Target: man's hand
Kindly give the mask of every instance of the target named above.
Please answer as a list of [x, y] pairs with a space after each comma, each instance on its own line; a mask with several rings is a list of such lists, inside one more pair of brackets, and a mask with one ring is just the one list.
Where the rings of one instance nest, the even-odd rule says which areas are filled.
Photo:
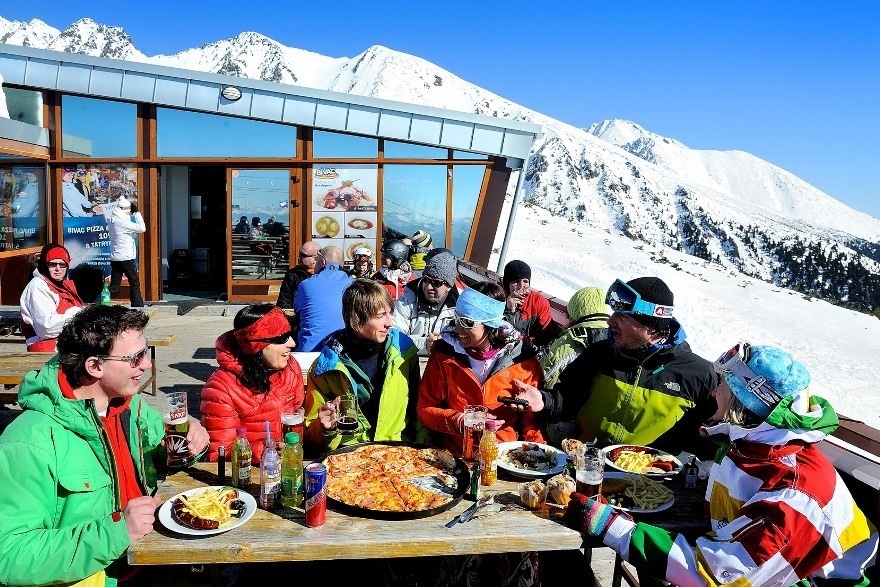
[[502, 419], [498, 419], [495, 415], [491, 413], [487, 413], [487, 420], [494, 420], [496, 423], [496, 430], [499, 430], [503, 426], [506, 421]]
[[123, 515], [130, 540], [133, 542], [147, 535], [152, 531], [155, 520], [155, 513], [158, 503], [155, 498], [148, 496], [142, 496], [130, 500], [123, 511]]
[[339, 406], [340, 398], [337, 397], [333, 400], [325, 403], [319, 408], [318, 417], [321, 425], [324, 430], [331, 430], [336, 429], [339, 417]]
[[188, 444], [190, 454], [195, 455], [199, 454], [207, 448], [210, 442], [210, 438], [208, 433], [198, 420], [191, 417], [189, 419], [189, 430], [186, 437]]
[[515, 378], [512, 382], [514, 387], [512, 396], [527, 400], [529, 403], [528, 407], [509, 404], [511, 408], [518, 411], [523, 411], [528, 409], [534, 412], [541, 412], [544, 408], [543, 396], [537, 388], [531, 385], [527, 384]]
[[440, 337], [440, 333], [429, 333], [426, 337], [426, 352], [430, 353], [433, 345]]

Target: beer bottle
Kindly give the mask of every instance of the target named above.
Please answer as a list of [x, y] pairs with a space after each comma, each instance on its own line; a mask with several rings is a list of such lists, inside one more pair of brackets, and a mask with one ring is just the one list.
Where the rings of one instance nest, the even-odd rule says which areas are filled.
[[277, 508], [280, 503], [281, 467], [281, 462], [276, 447], [275, 441], [271, 437], [267, 438], [265, 448], [262, 456], [260, 468], [260, 496], [259, 505], [262, 509], [271, 510]]
[[492, 486], [497, 479], [497, 462], [499, 449], [496, 434], [496, 421], [492, 420], [487, 420], [482, 435], [479, 448], [480, 458], [483, 464], [481, 471], [481, 484], [487, 486]]
[[250, 484], [252, 456], [252, 452], [250, 444], [246, 436], [246, 426], [239, 426], [237, 429], [237, 437], [233, 444], [232, 451], [232, 474], [231, 485], [237, 488], [246, 489]]
[[111, 305], [111, 296], [108, 283], [105, 280], [100, 296], [100, 305]]
[[303, 503], [303, 451], [298, 432], [290, 432], [285, 435], [285, 444], [281, 456], [281, 505], [289, 508], [296, 507], [302, 507]]

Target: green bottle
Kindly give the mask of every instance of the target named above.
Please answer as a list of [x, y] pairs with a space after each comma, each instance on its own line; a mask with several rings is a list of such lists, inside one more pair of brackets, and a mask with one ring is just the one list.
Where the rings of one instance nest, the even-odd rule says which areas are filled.
[[111, 305], [111, 297], [108, 283], [104, 282], [102, 290], [100, 296], [100, 304], [107, 306]]
[[281, 503], [284, 508], [303, 507], [303, 450], [298, 432], [290, 432], [285, 435], [285, 445], [281, 454]]

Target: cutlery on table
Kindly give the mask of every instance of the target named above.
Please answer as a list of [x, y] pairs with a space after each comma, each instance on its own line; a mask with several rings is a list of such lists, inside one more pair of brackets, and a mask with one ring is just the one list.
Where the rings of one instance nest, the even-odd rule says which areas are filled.
[[446, 524], [446, 527], [449, 528], [460, 522], [466, 522], [470, 520], [480, 508], [481, 508], [493, 502], [494, 497], [490, 495], [481, 498], [459, 515], [455, 517]]

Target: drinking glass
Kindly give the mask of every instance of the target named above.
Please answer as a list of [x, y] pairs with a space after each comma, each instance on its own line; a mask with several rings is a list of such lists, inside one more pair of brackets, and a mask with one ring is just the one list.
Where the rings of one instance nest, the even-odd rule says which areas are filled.
[[604, 475], [605, 454], [603, 450], [587, 443], [579, 454], [575, 464], [576, 468], [576, 491], [590, 497], [596, 497], [600, 492], [600, 488]]
[[282, 436], [282, 441], [288, 432], [296, 432], [302, 441], [304, 433], [304, 407], [295, 407], [292, 402], [283, 406], [281, 412]]
[[467, 405], [464, 410], [464, 420], [462, 458], [466, 461], [473, 461], [477, 456], [480, 441], [487, 417], [488, 411], [488, 407], [481, 405]]
[[337, 427], [340, 432], [344, 434], [355, 434], [359, 432], [360, 426], [358, 416], [357, 399], [351, 394], [340, 396], [339, 407], [338, 405], [339, 414], [337, 423]]
[[186, 437], [189, 429], [188, 410], [188, 397], [186, 392], [173, 392], [165, 394], [163, 402], [163, 415], [165, 431], [165, 445], [167, 452], [167, 466], [176, 468], [188, 466], [192, 459]]

